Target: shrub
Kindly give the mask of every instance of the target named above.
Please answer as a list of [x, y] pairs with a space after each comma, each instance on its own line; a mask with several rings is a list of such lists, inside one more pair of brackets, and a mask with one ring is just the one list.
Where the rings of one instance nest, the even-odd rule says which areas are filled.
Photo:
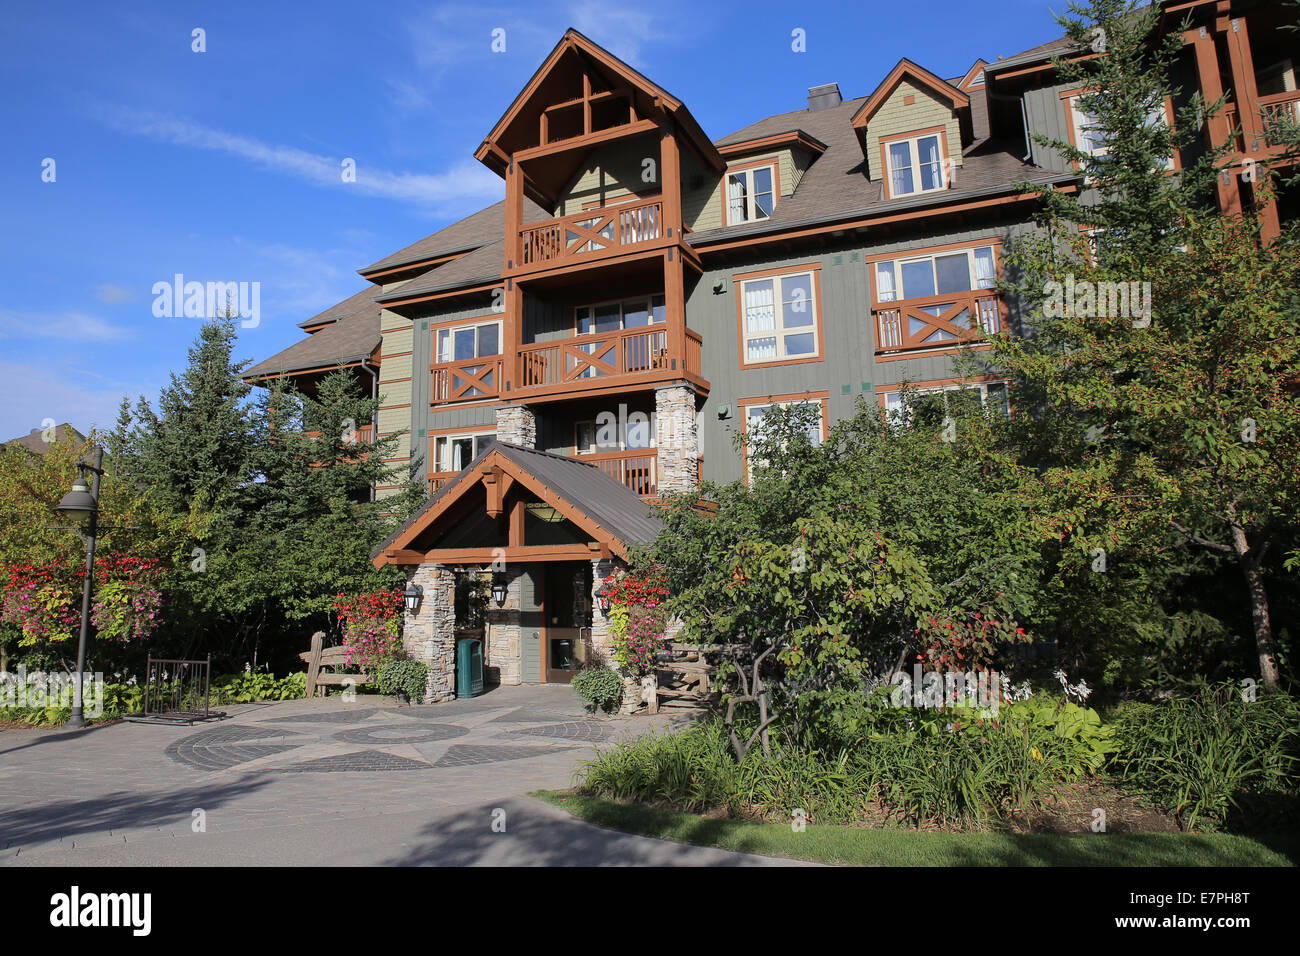
[[406, 659], [390, 659], [379, 666], [378, 681], [381, 693], [389, 695], [400, 696], [413, 703], [421, 701], [427, 690], [429, 668], [424, 662]]
[[689, 811], [723, 807], [733, 816], [753, 814], [788, 822], [793, 809], [802, 809], [818, 823], [860, 823], [888, 818], [914, 825], [982, 824], [1046, 802], [1054, 786], [1096, 772], [1112, 745], [1109, 730], [1094, 712], [1046, 695], [1000, 707], [996, 717], [983, 716], [974, 708], [923, 710], [864, 705], [839, 726], [839, 740], [811, 746], [774, 734], [770, 759], [755, 748], [739, 763], [733, 757], [726, 728], [717, 720], [696, 725], [676, 734], [646, 736], [601, 752], [583, 767], [583, 785], [593, 793], [620, 799], [660, 800]]
[[303, 698], [306, 688], [306, 672], [299, 672], [277, 679], [273, 674], [265, 672], [252, 672], [223, 675], [214, 678], [210, 690], [210, 701], [213, 706], [232, 703], [242, 703], [272, 700], [285, 700]]
[[621, 678], [613, 671], [605, 667], [590, 667], [579, 672], [572, 680], [572, 686], [588, 710], [594, 712], [598, 707], [608, 713], [617, 709], [622, 701], [623, 684]]
[[1160, 808], [1175, 815], [1186, 829], [1223, 827], [1233, 811], [1246, 811], [1253, 802], [1279, 798], [1288, 803], [1300, 796], [1300, 703], [1282, 693], [1265, 694], [1250, 703], [1242, 699], [1240, 689], [1231, 685], [1206, 688], [1195, 696], [1175, 698], [1155, 704], [1130, 704], [1120, 710], [1116, 719], [1117, 750], [1109, 764], [1125, 785], [1151, 798]]

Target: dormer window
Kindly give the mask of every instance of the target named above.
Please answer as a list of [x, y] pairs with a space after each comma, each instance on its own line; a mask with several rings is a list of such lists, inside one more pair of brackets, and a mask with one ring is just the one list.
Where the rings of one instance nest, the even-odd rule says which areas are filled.
[[881, 147], [885, 155], [887, 187], [891, 198], [939, 190], [947, 187], [947, 179], [944, 168], [945, 158], [944, 132], [940, 131], [931, 131], [921, 134], [908, 135], [881, 142]]
[[775, 162], [741, 170], [729, 171], [727, 175], [727, 224], [732, 225], [769, 218], [773, 211], [776, 199], [776, 179]]

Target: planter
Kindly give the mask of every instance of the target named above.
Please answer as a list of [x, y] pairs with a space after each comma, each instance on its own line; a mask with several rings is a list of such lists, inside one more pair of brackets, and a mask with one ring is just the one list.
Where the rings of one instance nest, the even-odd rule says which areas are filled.
[[623, 680], [623, 691], [622, 700], [619, 710], [620, 715], [629, 715], [635, 712], [640, 706], [642, 689], [640, 679], [624, 675]]

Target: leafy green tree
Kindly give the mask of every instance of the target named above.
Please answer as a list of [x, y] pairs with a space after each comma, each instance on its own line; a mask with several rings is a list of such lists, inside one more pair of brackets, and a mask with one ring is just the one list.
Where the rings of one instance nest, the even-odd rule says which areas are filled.
[[[1027, 335], [996, 337], [991, 362], [1013, 374], [1019, 414], [1010, 448], [1043, 476], [1043, 513], [1063, 540], [1062, 566], [1077, 571], [1088, 562], [1095, 574], [1144, 567], [1132, 580], [1159, 581], [1165, 572], [1188, 568], [1185, 549], [1201, 549], [1232, 560], [1239, 572], [1261, 678], [1269, 685], [1279, 682], [1278, 649], [1268, 600], [1269, 559], [1294, 544], [1300, 480], [1294, 464], [1300, 451], [1300, 412], [1293, 380], [1300, 354], [1295, 288], [1300, 261], [1294, 236], [1262, 249], [1253, 220], [1220, 216], [1209, 206], [1209, 188], [1220, 149], [1214, 149], [1176, 175], [1167, 173], [1168, 158], [1198, 129], [1197, 112], [1218, 107], [1193, 101], [1172, 130], [1147, 118], [1158, 97], [1180, 94], [1163, 86], [1177, 39], [1154, 36], [1155, 13], [1115, 0], [1099, 0], [1062, 21], [1071, 37], [1084, 45], [1099, 30], [1106, 40], [1104, 53], [1090, 60], [1057, 62], [1063, 81], [1097, 88], [1082, 100], [1107, 151], [1093, 156], [1063, 143], [1044, 141], [1077, 162], [1093, 190], [1081, 196], [1045, 193], [1045, 237], [1012, 245], [1006, 287], [1028, 306]], [[1099, 229], [1090, 241], [1078, 234], [1080, 225]]]

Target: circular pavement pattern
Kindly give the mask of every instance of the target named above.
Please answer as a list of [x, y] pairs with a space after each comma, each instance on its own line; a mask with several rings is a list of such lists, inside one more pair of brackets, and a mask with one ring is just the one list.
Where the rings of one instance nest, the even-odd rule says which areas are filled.
[[464, 736], [469, 733], [467, 728], [450, 724], [429, 724], [413, 732], [412, 728], [400, 726], [369, 728], [357, 728], [339, 732], [333, 735], [334, 739], [378, 746], [432, 742]]

